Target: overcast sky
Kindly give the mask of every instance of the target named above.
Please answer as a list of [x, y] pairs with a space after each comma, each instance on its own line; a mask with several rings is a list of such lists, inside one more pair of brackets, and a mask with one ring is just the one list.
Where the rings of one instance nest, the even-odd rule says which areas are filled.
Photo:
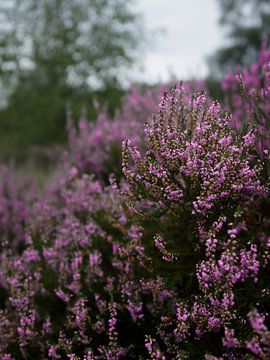
[[159, 29], [164, 31], [154, 37], [155, 39], [149, 45], [142, 62], [145, 71], [136, 74], [137, 80], [143, 80], [151, 82], [162, 81], [166, 81], [172, 73], [176, 75], [178, 79], [184, 79], [192, 77], [204, 77], [208, 70], [204, 59], [222, 44], [222, 31], [218, 24], [219, 12], [217, 0], [136, 0], [138, 8], [143, 15], [145, 23], [148, 29], [154, 30]]

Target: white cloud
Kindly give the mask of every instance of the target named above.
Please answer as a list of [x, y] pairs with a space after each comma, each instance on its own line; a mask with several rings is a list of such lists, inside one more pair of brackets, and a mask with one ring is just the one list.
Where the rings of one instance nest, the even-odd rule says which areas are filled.
[[216, 0], [137, 0], [138, 8], [143, 14], [146, 25], [148, 29], [164, 29], [164, 33], [157, 35], [153, 43], [149, 45], [142, 62], [144, 67], [144, 71], [139, 73], [134, 74], [133, 78], [137, 80], [141, 79], [152, 82], [168, 79], [171, 71], [180, 79], [185, 79], [191, 77], [202, 77], [206, 75], [207, 71], [207, 67], [205, 63], [205, 57], [213, 52], [222, 43], [222, 33], [218, 24], [219, 12], [218, 5]]

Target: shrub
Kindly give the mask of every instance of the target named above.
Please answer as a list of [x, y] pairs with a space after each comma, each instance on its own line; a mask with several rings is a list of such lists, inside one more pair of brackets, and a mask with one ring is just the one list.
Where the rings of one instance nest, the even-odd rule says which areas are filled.
[[[53, 191], [43, 193], [30, 208], [26, 197], [22, 197], [21, 207], [17, 206], [20, 188], [10, 188], [11, 198], [16, 200], [14, 206], [3, 200], [3, 214], [10, 208], [18, 210], [26, 208], [23, 218], [11, 217], [12, 223], [19, 224], [24, 242], [19, 252], [13, 250], [13, 233], [16, 227], [11, 227], [1, 252], [0, 351], [1, 359], [160, 359], [268, 359], [270, 355], [269, 314], [270, 236], [268, 163], [266, 141], [258, 147], [258, 133], [254, 117], [252, 126], [231, 126], [238, 121], [244, 122], [247, 116], [244, 107], [240, 119], [234, 112], [231, 117], [217, 102], [213, 102], [202, 92], [190, 92], [189, 84], [183, 84], [165, 93], [152, 118], [156, 94], [152, 91], [141, 97], [135, 90], [112, 122], [103, 110], [96, 124], [90, 125], [82, 118], [78, 131], [69, 125], [70, 140], [63, 166], [62, 176], [54, 181]], [[254, 101], [248, 116], [255, 116], [262, 105]], [[4, 235], [7, 222], [1, 221], [0, 230]], [[131, 137], [122, 143], [122, 173], [120, 160], [121, 144], [124, 137]]]
[[257, 134], [257, 146], [260, 156], [264, 156], [263, 151], [264, 149], [269, 147], [270, 101], [270, 50], [264, 43], [260, 50], [258, 62], [249, 67], [244, 69], [240, 72], [239, 68], [233, 72], [229, 71], [226, 75], [222, 83], [222, 87], [226, 98], [226, 109], [233, 114], [231, 124], [233, 128], [246, 131], [246, 128], [255, 127]]
[[[154, 266], [153, 274], [161, 276], [169, 290], [175, 293], [171, 315], [164, 313], [155, 336], [155, 342], [163, 351], [166, 358], [180, 358], [186, 354], [188, 358], [200, 358], [208, 352], [213, 355], [239, 359], [248, 355], [249, 351], [266, 359], [269, 354], [269, 346], [266, 350], [259, 347], [261, 340], [266, 347], [270, 345], [266, 327], [262, 326], [265, 332], [262, 341], [258, 335], [251, 339], [252, 330], [247, 320], [253, 307], [267, 314], [268, 308], [264, 294], [268, 292], [265, 277], [270, 268], [267, 258], [268, 241], [265, 237], [259, 238], [250, 219], [256, 217], [254, 210], [255, 200], [259, 197], [264, 197], [268, 192], [267, 188], [260, 184], [261, 162], [250, 162], [250, 155], [255, 139], [254, 135], [250, 130], [244, 137], [235, 134], [229, 126], [230, 117], [224, 113], [216, 102], [206, 106], [206, 99], [204, 95], [192, 98], [188, 104], [183, 103], [183, 89], [179, 87], [163, 97], [159, 107], [159, 111], [152, 125], [147, 126], [145, 131], [148, 139], [147, 151], [144, 156], [128, 141], [124, 142], [123, 167], [129, 186], [131, 208], [145, 230], [143, 241]], [[129, 159], [133, 160], [134, 167], [129, 167]]]
[[[71, 117], [68, 118], [68, 131], [69, 135], [68, 148], [63, 159], [68, 170], [73, 166], [81, 174], [86, 173], [94, 174], [100, 180], [108, 184], [109, 174], [114, 173], [117, 177], [122, 176], [121, 167], [121, 149], [122, 141], [128, 137], [140, 148], [144, 148], [144, 136], [143, 125], [151, 121], [153, 113], [155, 113], [158, 101], [164, 92], [170, 90], [170, 84], [165, 85], [159, 85], [152, 89], [147, 89], [140, 91], [138, 87], [132, 87], [129, 94], [123, 99], [123, 105], [122, 109], [118, 111], [112, 120], [106, 108], [100, 109], [98, 117], [94, 123], [88, 122], [86, 118], [82, 116], [79, 122], [78, 129], [73, 126]], [[198, 91], [202, 89], [203, 81], [199, 82], [185, 82], [185, 87], [191, 91], [193, 89]], [[95, 103], [98, 112], [99, 104]]]
[[[25, 238], [25, 223], [30, 213], [31, 203], [33, 202], [36, 191], [36, 187], [33, 180], [24, 176], [20, 176], [15, 172], [8, 169], [2, 166], [0, 169], [0, 253], [3, 248], [10, 247], [13, 251], [17, 251], [24, 246]], [[17, 180], [16, 177], [20, 177]]]

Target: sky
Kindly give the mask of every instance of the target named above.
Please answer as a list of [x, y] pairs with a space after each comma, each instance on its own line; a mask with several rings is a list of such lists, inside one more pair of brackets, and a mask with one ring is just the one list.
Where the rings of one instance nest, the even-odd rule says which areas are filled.
[[170, 74], [174, 74], [179, 80], [194, 77], [201, 78], [206, 76], [208, 69], [206, 63], [206, 57], [214, 52], [217, 48], [221, 46], [223, 38], [221, 29], [218, 23], [219, 13], [218, 0], [136, 0], [138, 10], [142, 13], [144, 21], [148, 30], [158, 33], [149, 41], [142, 60], [143, 71], [138, 71], [135, 76], [137, 80], [141, 80], [149, 82], [165, 81], [170, 78]]

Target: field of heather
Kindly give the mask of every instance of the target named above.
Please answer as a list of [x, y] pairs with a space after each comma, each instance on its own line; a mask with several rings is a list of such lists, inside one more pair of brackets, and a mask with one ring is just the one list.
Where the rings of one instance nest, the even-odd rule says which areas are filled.
[[0, 360], [23, 359], [105, 359], [109, 360], [128, 359], [200, 359], [213, 360], [270, 359], [270, 196], [269, 192], [270, 158], [270, 50], [263, 44], [256, 63], [243, 69], [240, 73], [228, 72], [220, 84], [224, 100], [220, 103], [210, 97], [203, 81], [162, 85], [142, 90], [134, 85], [125, 96], [121, 109], [112, 116], [105, 107], [95, 104], [97, 116], [93, 123], [82, 117], [76, 125], [69, 113], [67, 121], [68, 141], [53, 172], [40, 189], [29, 174], [20, 175], [6, 167], [1, 167], [0, 200]]

